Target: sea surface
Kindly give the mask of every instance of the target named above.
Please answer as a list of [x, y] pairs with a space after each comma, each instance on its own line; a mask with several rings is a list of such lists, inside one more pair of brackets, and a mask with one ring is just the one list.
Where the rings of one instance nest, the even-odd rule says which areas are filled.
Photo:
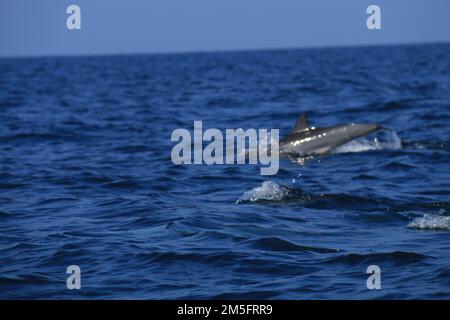
[[[450, 299], [450, 44], [150, 55], [20, 58], [0, 59], [0, 298], [5, 299], [366, 299]], [[193, 120], [203, 120], [203, 128], [279, 128], [281, 137], [287, 135], [302, 112], [308, 112], [311, 124], [318, 127], [350, 123], [378, 123], [389, 128], [338, 148], [331, 155], [300, 161], [282, 158], [277, 176], [260, 176], [260, 165], [176, 165], [171, 161], [172, 131], [179, 128], [193, 129]], [[68, 265], [78, 265], [81, 270], [81, 290], [69, 290], [66, 285]], [[375, 264], [381, 269], [381, 290], [367, 289], [367, 268]]]

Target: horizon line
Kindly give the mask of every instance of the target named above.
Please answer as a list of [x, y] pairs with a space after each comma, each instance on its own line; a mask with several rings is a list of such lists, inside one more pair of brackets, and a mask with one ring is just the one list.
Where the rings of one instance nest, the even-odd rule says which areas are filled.
[[60, 53], [50, 54], [34, 54], [4, 55], [0, 55], [0, 59], [27, 59], [50, 58], [66, 58], [89, 57], [126, 56], [155, 55], [177, 55], [200, 54], [220, 53], [249, 52], [264, 51], [268, 52], [273, 51], [285, 51], [325, 49], [337, 49], [375, 47], [415, 46], [416, 45], [431, 45], [450, 44], [450, 40], [435, 40], [431, 41], [406, 42], [388, 43], [367, 43], [353, 44], [331, 45], [315, 45], [299, 47], [291, 46], [293, 47], [271, 47], [249, 48], [221, 49], [210, 49], [170, 51], [138, 52], [140, 51], [132, 52], [89, 53], [69, 54]]

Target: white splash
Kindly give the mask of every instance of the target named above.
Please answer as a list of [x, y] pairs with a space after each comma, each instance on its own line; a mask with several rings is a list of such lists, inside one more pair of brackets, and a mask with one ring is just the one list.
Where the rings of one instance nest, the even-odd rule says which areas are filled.
[[334, 149], [331, 153], [344, 153], [359, 152], [373, 150], [394, 150], [401, 149], [402, 145], [401, 140], [395, 131], [391, 130], [382, 130], [372, 135], [368, 136], [359, 138], [346, 143]]
[[413, 221], [408, 224], [408, 227], [413, 229], [428, 230], [446, 230], [450, 231], [450, 216], [445, 216], [434, 214], [425, 214], [424, 216], [413, 219]]
[[245, 192], [237, 201], [236, 203], [249, 202], [255, 202], [263, 200], [281, 200], [288, 195], [289, 191], [286, 187], [281, 186], [274, 182], [270, 181], [264, 181], [262, 185]]

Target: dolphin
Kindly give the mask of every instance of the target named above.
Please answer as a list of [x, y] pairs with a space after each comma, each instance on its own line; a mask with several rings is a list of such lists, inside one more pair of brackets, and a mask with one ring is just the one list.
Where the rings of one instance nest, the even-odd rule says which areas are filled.
[[284, 138], [279, 142], [279, 150], [281, 155], [292, 155], [302, 157], [318, 155], [323, 155], [329, 153], [335, 148], [354, 139], [367, 135], [383, 128], [383, 127], [377, 124], [356, 124], [354, 123], [329, 127], [317, 128], [310, 126], [307, 119], [307, 114], [303, 113], [297, 121], [292, 131]]

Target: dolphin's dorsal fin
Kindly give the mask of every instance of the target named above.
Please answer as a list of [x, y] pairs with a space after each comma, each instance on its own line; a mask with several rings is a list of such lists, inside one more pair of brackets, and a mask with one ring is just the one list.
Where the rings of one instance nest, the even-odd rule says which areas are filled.
[[303, 113], [299, 118], [296, 123], [295, 126], [291, 132], [293, 133], [295, 132], [299, 132], [305, 130], [309, 128], [309, 126], [307, 118], [307, 113]]

